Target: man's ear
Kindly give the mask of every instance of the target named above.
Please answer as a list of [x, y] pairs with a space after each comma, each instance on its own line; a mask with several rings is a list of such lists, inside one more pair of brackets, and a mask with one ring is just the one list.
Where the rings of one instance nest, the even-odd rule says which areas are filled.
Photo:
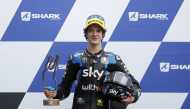
[[88, 40], [87, 35], [87, 34], [86, 32], [84, 36], [86, 40]]
[[105, 36], [105, 31], [102, 35], [102, 38], [106, 37]]
[[83, 32], [84, 36], [86, 40], [88, 39], [87, 36], [87, 29], [84, 29]]

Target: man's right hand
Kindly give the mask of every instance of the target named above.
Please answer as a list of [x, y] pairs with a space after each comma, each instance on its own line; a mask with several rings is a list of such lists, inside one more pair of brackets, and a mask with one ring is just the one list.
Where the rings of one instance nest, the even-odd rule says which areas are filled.
[[45, 88], [44, 93], [47, 98], [54, 98], [56, 95], [56, 91], [50, 91], [46, 89]]

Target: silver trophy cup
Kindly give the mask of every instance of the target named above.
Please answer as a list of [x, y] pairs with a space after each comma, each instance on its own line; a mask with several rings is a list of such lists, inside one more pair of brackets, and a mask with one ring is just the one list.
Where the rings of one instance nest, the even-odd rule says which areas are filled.
[[[44, 90], [45, 92], [45, 90], [49, 92], [56, 93], [57, 82], [56, 77], [56, 72], [59, 59], [59, 57], [57, 54], [55, 57], [51, 56], [48, 57], [48, 60], [45, 66], [45, 69], [44, 69], [42, 77]], [[48, 106], [58, 106], [60, 103], [59, 104], [60, 100], [58, 99], [54, 99], [52, 95], [52, 98], [51, 96], [49, 97], [48, 98], [43, 100], [43, 105]]]

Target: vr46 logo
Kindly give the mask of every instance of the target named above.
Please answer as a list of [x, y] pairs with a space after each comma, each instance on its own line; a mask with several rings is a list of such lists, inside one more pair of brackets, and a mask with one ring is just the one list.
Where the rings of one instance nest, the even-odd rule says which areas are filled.
[[82, 76], [85, 77], [93, 77], [98, 79], [96, 80], [100, 80], [104, 72], [105, 71], [98, 72], [100, 71], [96, 70], [92, 71], [92, 67], [88, 68], [90, 69], [84, 69], [83, 72]]

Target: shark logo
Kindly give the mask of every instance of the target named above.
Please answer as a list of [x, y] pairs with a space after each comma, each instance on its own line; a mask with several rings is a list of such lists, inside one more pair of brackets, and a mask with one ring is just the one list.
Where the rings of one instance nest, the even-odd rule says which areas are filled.
[[170, 67], [170, 63], [165, 62], [161, 62], [160, 65], [160, 71], [163, 72], [169, 72]]
[[24, 21], [30, 21], [31, 19], [31, 12], [21, 12], [21, 20]]

